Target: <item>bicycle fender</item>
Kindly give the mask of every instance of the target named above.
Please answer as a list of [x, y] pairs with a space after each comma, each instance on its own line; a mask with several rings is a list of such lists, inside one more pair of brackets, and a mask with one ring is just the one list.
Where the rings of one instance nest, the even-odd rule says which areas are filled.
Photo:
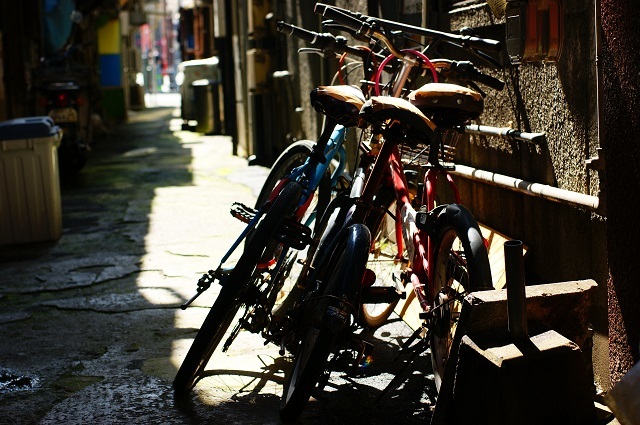
[[345, 273], [340, 285], [333, 294], [350, 302], [353, 302], [361, 286], [362, 279], [368, 258], [371, 245], [371, 234], [367, 226], [359, 223], [351, 225], [345, 230], [343, 238], [345, 245], [344, 255], [350, 256], [347, 273]]
[[[329, 264], [337, 264], [335, 273], [338, 273], [339, 279], [329, 281], [330, 286], [326, 288], [325, 295], [330, 295], [334, 300], [330, 304], [325, 312], [323, 320], [324, 325], [333, 332], [338, 332], [348, 324], [351, 311], [359, 291], [369, 255], [371, 243], [371, 235], [367, 226], [359, 224], [354, 224], [343, 230], [340, 241], [336, 246]], [[343, 258], [336, 258], [337, 254]]]
[[[436, 228], [440, 228], [448, 223], [456, 229], [461, 239], [464, 246], [474, 252], [475, 257], [478, 262], [489, 264], [488, 253], [486, 245], [479, 228], [477, 221], [471, 212], [465, 206], [458, 204], [448, 204], [437, 208], [433, 211], [439, 210], [437, 215], [436, 224]], [[474, 290], [493, 289], [491, 273], [487, 276], [478, 276], [479, 278], [474, 284]], [[474, 264], [470, 262], [468, 267], [477, 270], [485, 270], [484, 268], [478, 267]]]
[[320, 235], [319, 245], [312, 261], [313, 266], [323, 263], [325, 256], [330, 255], [339, 239], [340, 231], [343, 229], [348, 213], [355, 204], [354, 200], [350, 198], [346, 195], [340, 195], [331, 201], [323, 215], [321, 221], [326, 221], [322, 235]]
[[459, 204], [444, 204], [436, 207], [432, 210], [428, 212], [423, 210], [417, 211], [415, 222], [417, 228], [428, 233], [430, 237], [436, 237], [439, 228], [448, 222], [455, 226], [458, 230], [470, 227], [478, 227], [477, 222], [469, 210], [465, 207]]

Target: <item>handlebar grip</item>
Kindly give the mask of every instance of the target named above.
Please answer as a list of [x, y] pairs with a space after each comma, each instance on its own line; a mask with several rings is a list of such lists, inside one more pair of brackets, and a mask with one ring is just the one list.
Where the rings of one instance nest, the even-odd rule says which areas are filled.
[[300, 38], [309, 42], [313, 45], [317, 41], [319, 34], [313, 31], [307, 30], [285, 22], [279, 21], [277, 24], [277, 31]]
[[499, 91], [503, 89], [505, 85], [503, 81], [490, 75], [482, 73], [469, 61], [452, 61], [450, 67], [450, 71], [456, 76], [464, 80], [480, 83]]
[[280, 21], [277, 24], [277, 31], [300, 38], [307, 41], [314, 47], [325, 53], [329, 52], [336, 53], [347, 53], [354, 56], [359, 57], [365, 60], [368, 56], [367, 52], [347, 45], [345, 37], [337, 37], [329, 33], [319, 33], [302, 28]]
[[472, 48], [484, 51], [496, 52], [500, 52], [502, 48], [502, 44], [500, 41], [491, 39], [486, 39], [473, 36], [462, 36], [461, 38], [462, 44]]

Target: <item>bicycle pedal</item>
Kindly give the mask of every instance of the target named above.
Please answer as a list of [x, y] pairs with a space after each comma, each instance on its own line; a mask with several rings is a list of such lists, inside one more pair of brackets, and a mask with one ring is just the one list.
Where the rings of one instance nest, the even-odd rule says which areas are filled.
[[390, 303], [398, 300], [404, 297], [404, 291], [398, 292], [396, 286], [374, 286], [368, 287], [362, 289], [361, 295], [362, 303], [367, 304]]
[[433, 319], [435, 309], [433, 309], [429, 307], [427, 310], [419, 313], [419, 319], [427, 321]]
[[402, 277], [407, 274], [400, 271], [394, 271], [392, 274], [392, 280], [395, 286], [396, 291], [399, 295], [400, 299], [406, 299], [405, 279]]
[[231, 205], [230, 213], [233, 217], [245, 223], [249, 223], [255, 216], [258, 211], [245, 205], [241, 203], [236, 202]]
[[276, 239], [280, 242], [297, 250], [301, 250], [307, 247], [313, 242], [313, 238], [311, 236], [312, 231], [309, 227], [293, 220], [285, 220], [281, 223]]

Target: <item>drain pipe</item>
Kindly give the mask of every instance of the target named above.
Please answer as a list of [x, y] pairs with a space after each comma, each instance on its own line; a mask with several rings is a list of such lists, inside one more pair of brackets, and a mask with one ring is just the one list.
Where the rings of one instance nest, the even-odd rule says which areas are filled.
[[595, 211], [599, 209], [599, 199], [598, 197], [562, 189], [552, 186], [530, 182], [524, 180], [479, 169], [463, 165], [455, 164], [455, 170], [450, 171], [450, 174], [468, 179], [485, 183], [517, 192], [550, 200], [555, 202]]
[[504, 251], [505, 269], [507, 300], [508, 326], [509, 333], [513, 341], [522, 341], [528, 338], [528, 328], [526, 312], [526, 300], [524, 270], [523, 249], [523, 242], [519, 240], [512, 240], [504, 242]]

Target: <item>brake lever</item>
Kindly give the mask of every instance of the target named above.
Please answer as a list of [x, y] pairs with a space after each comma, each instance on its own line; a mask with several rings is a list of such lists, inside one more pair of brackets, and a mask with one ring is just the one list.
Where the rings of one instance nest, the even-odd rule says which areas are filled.
[[326, 56], [325, 52], [321, 49], [315, 48], [310, 48], [307, 47], [303, 48], [299, 48], [298, 51], [299, 54], [313, 54], [311, 53], [317, 54], [323, 57], [327, 57]]
[[496, 68], [500, 70], [504, 68], [503, 64], [501, 63], [497, 60], [489, 55], [485, 53], [472, 48], [468, 48], [464, 50], [466, 50], [492, 65]]
[[467, 81], [466, 84], [467, 84], [474, 90], [480, 94], [482, 98], [484, 98], [486, 97], [486, 93], [473, 81]]
[[372, 40], [368, 37], [364, 36], [360, 33], [353, 29], [344, 25], [337, 23], [332, 20], [326, 20], [321, 23], [323, 28], [333, 29], [345, 32], [352, 36], [353, 38], [357, 40], [368, 44]]

